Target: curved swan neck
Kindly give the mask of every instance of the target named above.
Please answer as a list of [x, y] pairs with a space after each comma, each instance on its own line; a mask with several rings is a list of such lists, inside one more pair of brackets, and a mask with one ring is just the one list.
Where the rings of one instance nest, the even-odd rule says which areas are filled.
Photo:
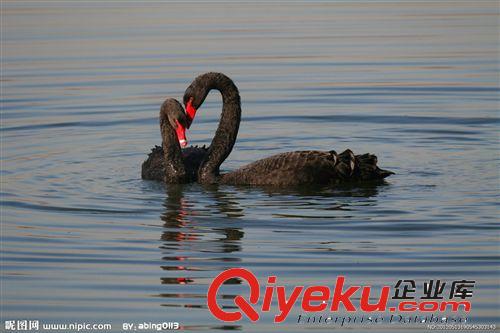
[[182, 183], [185, 181], [186, 175], [181, 149], [178, 142], [177, 136], [168, 119], [168, 112], [173, 108], [178, 107], [182, 108], [179, 102], [168, 98], [163, 104], [160, 111], [160, 127], [161, 131], [164, 156], [164, 162], [165, 172], [164, 181], [167, 183]]
[[209, 148], [207, 155], [199, 170], [199, 181], [203, 183], [214, 183], [219, 173], [220, 166], [232, 151], [238, 133], [241, 116], [241, 107], [239, 91], [231, 79], [225, 75], [220, 73], [208, 73], [197, 77], [186, 91], [185, 98], [192, 94], [195, 99], [195, 107], [199, 107], [212, 89], [220, 91], [223, 102], [222, 112], [219, 124], [214, 137]]

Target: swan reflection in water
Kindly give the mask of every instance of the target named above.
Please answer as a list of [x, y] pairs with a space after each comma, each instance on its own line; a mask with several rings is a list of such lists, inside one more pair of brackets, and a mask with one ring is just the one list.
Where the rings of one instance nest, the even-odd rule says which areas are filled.
[[[164, 205], [166, 209], [161, 218], [164, 223], [165, 230], [162, 235], [161, 239], [166, 242], [161, 249], [178, 250], [183, 246], [188, 246], [192, 243], [204, 241], [206, 235], [202, 234], [196, 224], [196, 212], [193, 208], [193, 206], [184, 195], [184, 185], [176, 184], [168, 185], [167, 193], [167, 197]], [[208, 241], [210, 245], [216, 245], [216, 248], [205, 249], [207, 252], [220, 253], [228, 253], [240, 251], [239, 245], [233, 241], [238, 241], [243, 237], [243, 233], [240, 228], [216, 228], [211, 228], [215, 233], [223, 235]], [[209, 206], [228, 217], [233, 218], [244, 217], [243, 209], [238, 206], [236, 201], [232, 200], [228, 193], [222, 191], [216, 186], [208, 186], [203, 189], [211, 198], [216, 203]], [[200, 243], [196, 245], [199, 251]]]
[[[276, 188], [189, 184], [168, 184], [164, 205], [165, 209], [161, 217], [163, 225], [161, 250], [164, 263], [161, 267], [164, 273], [161, 279], [165, 291], [157, 296], [166, 299], [162, 306], [204, 309], [206, 316], [206, 292], [209, 284], [217, 274], [229, 268], [244, 266], [255, 270], [247, 259], [253, 255], [248, 248], [245, 253], [243, 245], [246, 229], [256, 231], [256, 223], [267, 223], [280, 222], [270, 228], [274, 232], [282, 232], [288, 222], [293, 224], [295, 220], [287, 221], [287, 217], [304, 219], [310, 211], [319, 212], [334, 224], [334, 219], [339, 216], [349, 219], [350, 210], [360, 205], [377, 205], [376, 197], [385, 183], [362, 186], [344, 186], [333, 189], [326, 187]], [[267, 218], [263, 221], [254, 220], [245, 214], [247, 207], [249, 212], [254, 212], [256, 205], [274, 211], [274, 219]], [[237, 292], [235, 288], [227, 286], [221, 290], [220, 296], [223, 308], [230, 309], [234, 308], [233, 300]], [[243, 281], [233, 278], [224, 285], [244, 285]], [[304, 216], [288, 214], [289, 210], [304, 212]], [[223, 328], [229, 330], [242, 328], [230, 325]], [[329, 245], [336, 244], [339, 239], [332, 239]], [[247, 264], [243, 265], [245, 257]]]
[[[208, 228], [198, 222], [196, 206], [185, 193], [189, 191], [189, 185], [173, 184], [168, 186], [166, 199], [164, 204], [165, 210], [161, 217], [164, 229], [161, 236], [163, 244], [160, 248], [165, 256], [161, 258], [167, 264], [160, 266], [167, 276], [161, 277], [161, 283], [165, 285], [168, 292], [157, 295], [168, 300], [161, 306], [206, 309], [206, 288], [200, 290], [197, 284], [209, 284], [212, 271], [219, 272], [233, 265], [240, 266], [241, 258], [219, 255], [241, 252], [241, 239], [245, 236], [241, 227], [221, 227], [216, 225]], [[227, 192], [221, 190], [216, 186], [208, 186], [202, 189], [210, 209], [215, 210], [229, 218], [238, 218], [244, 216], [243, 211]], [[211, 325], [204, 328], [223, 330], [241, 330], [241, 325]], [[222, 299], [232, 299], [237, 296], [225, 294]], [[197, 253], [196, 257], [188, 255], [180, 255], [180, 253]], [[240, 285], [241, 281], [237, 280], [232, 282]], [[202, 259], [200, 253], [206, 254]], [[196, 193], [199, 197], [202, 193]], [[187, 285], [193, 285], [192, 289]], [[186, 329], [190, 327], [182, 327]]]

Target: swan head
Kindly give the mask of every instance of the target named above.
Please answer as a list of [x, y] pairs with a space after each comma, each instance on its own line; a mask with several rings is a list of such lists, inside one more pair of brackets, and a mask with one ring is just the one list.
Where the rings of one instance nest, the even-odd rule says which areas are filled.
[[192, 123], [196, 114], [197, 108], [196, 109], [193, 105], [194, 98], [192, 97], [188, 99], [189, 100], [185, 103], [186, 109], [187, 127], [188, 128], [190, 128], [190, 126]]
[[215, 89], [220, 89], [221, 84], [226, 80], [231, 80], [223, 74], [214, 72], [210, 72], [208, 73], [202, 74], [196, 77], [190, 85], [186, 88], [183, 98], [183, 103], [186, 108], [186, 112], [188, 119], [189, 123], [188, 129], [195, 116], [196, 112], [201, 106], [205, 100], [210, 90]]
[[214, 87], [216, 82], [217, 82], [215, 73], [207, 73], [197, 76], [190, 85], [186, 89], [183, 98], [183, 103], [186, 107], [189, 101], [194, 109], [198, 109], [202, 105], [210, 90]]
[[165, 113], [170, 124], [176, 133], [179, 144], [182, 148], [186, 147], [188, 143], [186, 136], [186, 129], [189, 123], [187, 117], [181, 104], [177, 100], [173, 99], [167, 99], [162, 106], [162, 112], [166, 112]]
[[185, 106], [187, 121], [188, 121], [187, 128], [189, 128], [193, 121], [196, 114], [198, 108], [200, 107], [204, 100], [199, 100], [198, 96], [200, 95], [196, 90], [196, 89], [193, 84], [192, 85], [188, 87], [184, 95], [183, 101]]

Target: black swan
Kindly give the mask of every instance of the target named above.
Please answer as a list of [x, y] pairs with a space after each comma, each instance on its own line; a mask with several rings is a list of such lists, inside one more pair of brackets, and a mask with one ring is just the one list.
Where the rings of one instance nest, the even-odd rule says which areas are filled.
[[[183, 110], [181, 106], [165, 102], [160, 113], [160, 120], [164, 148], [172, 149], [171, 153], [165, 155], [164, 165], [170, 165], [162, 170], [149, 170], [161, 165], [161, 154], [154, 151], [143, 165], [143, 179], [145, 172], [145, 164], [153, 158], [157, 162], [146, 167], [146, 173], [155, 175], [154, 179], [162, 179], [161, 172], [165, 172], [164, 181], [172, 183], [182, 179], [211, 184], [288, 186], [316, 184], [323, 185], [381, 180], [394, 173], [378, 168], [376, 156], [370, 154], [354, 155], [349, 149], [339, 154], [334, 151], [299, 151], [283, 153], [256, 161], [231, 172], [223, 174], [218, 173], [220, 166], [231, 152], [237, 137], [241, 115], [240, 94], [232, 80], [222, 73], [207, 73], [197, 77], [185, 91], [183, 101], [186, 107], [186, 119], [177, 113]], [[196, 114], [197, 109], [202, 105], [207, 95], [213, 89], [219, 90], [222, 96], [223, 102], [221, 118], [214, 137], [208, 149], [195, 147], [184, 149], [181, 154], [179, 143], [183, 144], [183, 129], [190, 126]], [[171, 112], [176, 114], [169, 128], [166, 118]], [[184, 167], [184, 173], [174, 172], [175, 169], [179, 170]], [[182, 174], [184, 178], [176, 176], [172, 177], [171, 174]], [[174, 129], [181, 135], [177, 138]], [[192, 173], [197, 169], [197, 175]], [[175, 108], [175, 112], [168, 109]], [[155, 148], [158, 152], [162, 148]]]
[[185, 128], [190, 126], [182, 105], [177, 100], [169, 98], [162, 105], [159, 116], [162, 139], [162, 146], [155, 146], [145, 162], [142, 163], [142, 179], [163, 181], [167, 183], [181, 183], [197, 181], [197, 176], [198, 170], [207, 153], [208, 149], [204, 147], [194, 147], [180, 148], [186, 145], [185, 134]]

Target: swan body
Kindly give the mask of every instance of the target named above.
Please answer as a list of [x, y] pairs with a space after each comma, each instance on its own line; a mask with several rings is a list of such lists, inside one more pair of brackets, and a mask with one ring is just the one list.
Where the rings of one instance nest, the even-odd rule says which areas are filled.
[[256, 161], [234, 171], [220, 175], [217, 180], [219, 183], [235, 185], [293, 186], [314, 184], [327, 185], [333, 185], [345, 182], [354, 182], [380, 180], [393, 173], [382, 169], [376, 166], [377, 159], [375, 155], [367, 154], [355, 156], [349, 149], [342, 153], [338, 154], [334, 151], [298, 151], [282, 153]]
[[[149, 154], [147, 159], [143, 163], [141, 173], [142, 179], [160, 181], [164, 181], [165, 173], [164, 152], [162, 146], [155, 146]], [[196, 182], [198, 170], [207, 153], [208, 148], [204, 147], [193, 146], [182, 149], [182, 157], [186, 173], [186, 182]]]
[[181, 149], [181, 143], [186, 143], [184, 132], [188, 122], [186, 115], [182, 106], [176, 99], [168, 98], [162, 105], [159, 116], [162, 139], [162, 146], [155, 146], [147, 158], [142, 165], [141, 175], [143, 179], [152, 180], [163, 181], [167, 183], [184, 183], [197, 181], [198, 170], [207, 155], [208, 149], [205, 147], [189, 147]]

